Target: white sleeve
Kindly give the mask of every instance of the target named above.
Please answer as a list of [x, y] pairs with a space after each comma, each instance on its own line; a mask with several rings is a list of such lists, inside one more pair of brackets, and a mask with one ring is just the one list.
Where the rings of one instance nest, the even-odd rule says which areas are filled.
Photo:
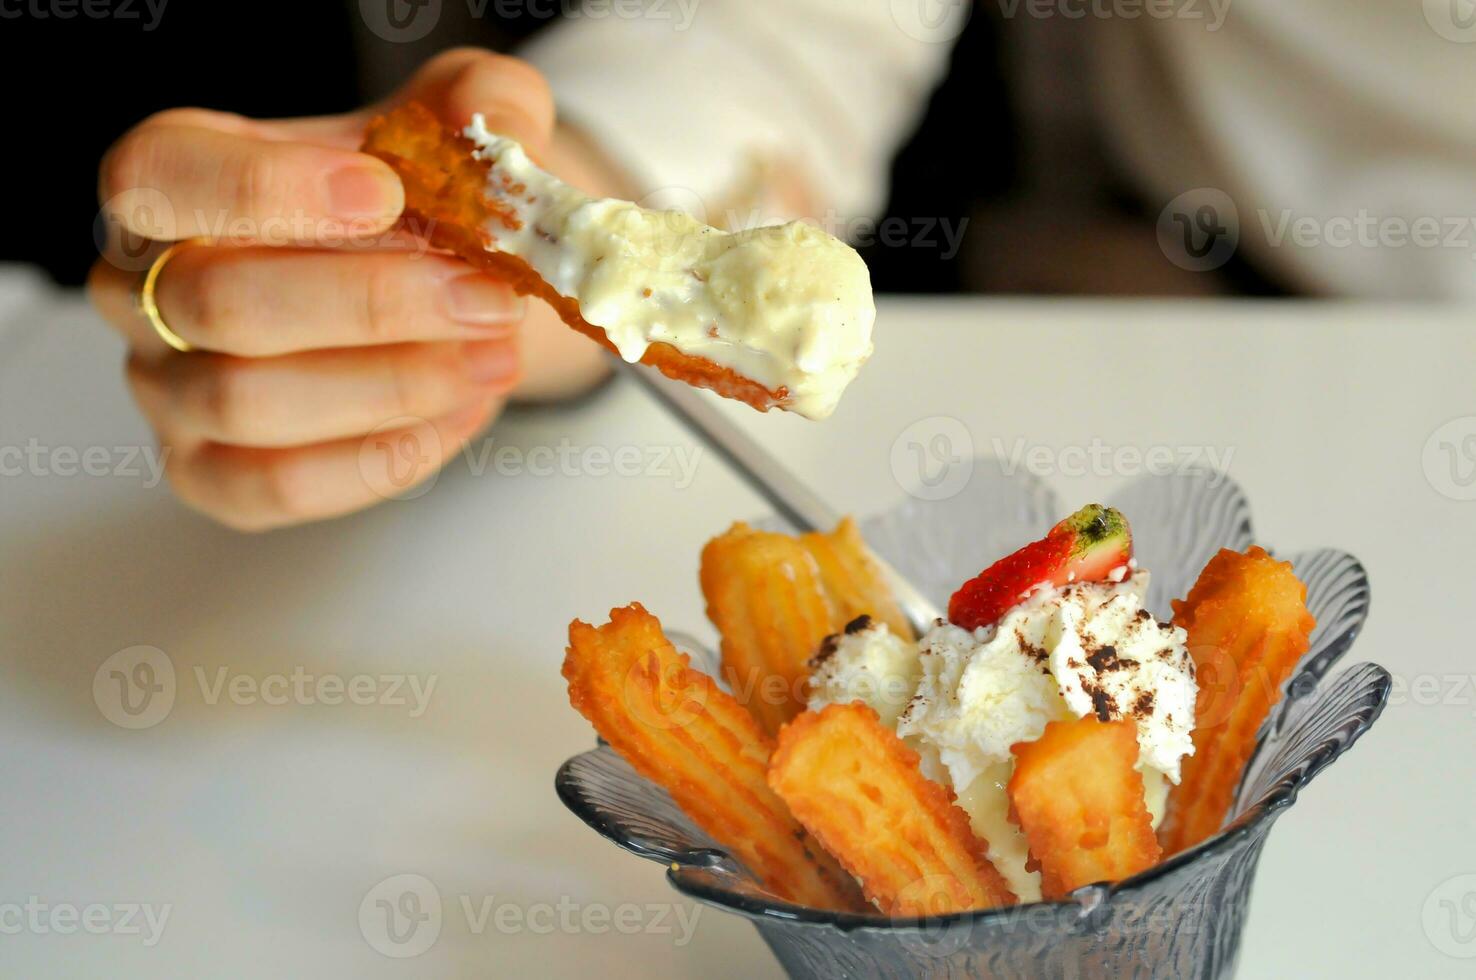
[[612, 0], [579, 9], [520, 53], [548, 76], [562, 115], [584, 129], [647, 192], [677, 191], [708, 202], [740, 182], [746, 163], [757, 155], [799, 163], [824, 214], [841, 222], [875, 214], [884, 203], [889, 159], [936, 83], [968, 12], [965, 0], [943, 0], [938, 20], [920, 20], [912, 8], [931, 6], [923, 0], [646, 0], [637, 17], [629, 0]]

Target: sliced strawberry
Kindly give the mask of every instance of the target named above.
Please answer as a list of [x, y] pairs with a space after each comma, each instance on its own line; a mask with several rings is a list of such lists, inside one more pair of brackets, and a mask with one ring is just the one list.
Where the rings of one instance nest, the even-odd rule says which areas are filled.
[[1131, 533], [1126, 519], [1116, 509], [1090, 504], [1057, 524], [1047, 536], [998, 561], [959, 588], [950, 599], [948, 614], [952, 623], [970, 630], [995, 624], [1036, 586], [1045, 582], [1060, 586], [1074, 581], [1105, 581], [1114, 569], [1126, 565], [1133, 555]]

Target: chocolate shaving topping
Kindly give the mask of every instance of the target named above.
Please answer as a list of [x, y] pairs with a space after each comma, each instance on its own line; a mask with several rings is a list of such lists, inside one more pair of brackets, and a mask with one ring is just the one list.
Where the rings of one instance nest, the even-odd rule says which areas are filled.
[[836, 653], [840, 637], [839, 633], [826, 636], [822, 641], [817, 654], [808, 661], [808, 666], [812, 669], [817, 668]]
[[1136, 717], [1142, 718], [1151, 716], [1153, 712], [1155, 703], [1154, 694], [1150, 691], [1146, 691], [1141, 693], [1135, 701], [1133, 711]]
[[1099, 688], [1093, 687], [1089, 691], [1097, 717], [1102, 722], [1112, 721], [1112, 700], [1106, 693]]
[[853, 635], [869, 628], [872, 624], [872, 620], [870, 616], [866, 614], [858, 616], [846, 624], [843, 631], [848, 635]]
[[1023, 653], [1039, 663], [1048, 660], [1050, 654], [1044, 648], [1030, 643], [1025, 637], [1021, 629], [1017, 627], [1014, 632], [1019, 646]]
[[1099, 673], [1122, 669], [1126, 666], [1118, 657], [1115, 647], [1110, 645], [1105, 645], [1088, 655], [1087, 660], [1093, 669]]

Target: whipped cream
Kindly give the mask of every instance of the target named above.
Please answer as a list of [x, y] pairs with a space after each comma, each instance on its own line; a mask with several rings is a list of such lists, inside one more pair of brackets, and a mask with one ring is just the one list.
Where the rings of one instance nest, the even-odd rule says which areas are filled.
[[892, 633], [885, 624], [864, 616], [847, 625], [845, 633], [826, 638], [819, 655], [810, 662], [809, 700], [810, 706], [861, 701], [873, 708], [887, 727], [895, 729], [901, 715], [916, 692], [921, 668], [915, 645]]
[[[1137, 727], [1146, 803], [1156, 827], [1161, 819], [1169, 782], [1178, 783], [1181, 759], [1193, 752], [1192, 734], [1197, 687], [1183, 629], [1158, 622], [1143, 607], [1149, 573], [1125, 566], [1117, 581], [1076, 583], [1060, 588], [1044, 585], [1032, 591], [995, 626], [971, 631], [940, 621], [919, 640], [910, 659], [896, 649], [911, 647], [876, 624], [835, 640], [833, 651], [816, 661], [808, 699], [811, 710], [839, 701], [861, 700], [873, 707], [919, 755], [925, 775], [951, 786], [976, 832], [988, 842], [989, 858], [1022, 902], [1040, 900], [1039, 874], [1027, 869], [1028, 843], [1010, 815], [1006, 789], [1014, 767], [1012, 745], [1038, 739], [1048, 723], [1093, 714], [1104, 720], [1131, 719]], [[915, 689], [902, 713], [895, 712], [895, 698], [876, 695], [911, 683]]]
[[649, 210], [623, 200], [589, 197], [534, 165], [517, 142], [489, 132], [480, 113], [462, 133], [476, 144], [475, 158], [490, 162], [486, 195], [514, 214], [522, 226], [513, 230], [494, 220], [485, 228], [498, 250], [523, 258], [556, 292], [577, 302], [584, 320], [603, 329], [624, 360], [638, 362], [650, 344], [663, 341], [687, 355], [702, 357], [782, 394], [781, 405], [813, 419], [827, 416], [870, 353], [875, 311], [867, 267], [853, 248], [802, 221], [726, 233], [680, 212]]

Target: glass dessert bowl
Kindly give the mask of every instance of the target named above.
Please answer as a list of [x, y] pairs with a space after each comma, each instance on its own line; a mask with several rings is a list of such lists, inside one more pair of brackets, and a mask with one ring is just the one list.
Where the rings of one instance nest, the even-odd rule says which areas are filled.
[[[636, 854], [669, 865], [668, 878], [681, 893], [751, 920], [791, 976], [1135, 976], [1226, 977], [1234, 971], [1257, 860], [1270, 827], [1314, 776], [1341, 755], [1378, 717], [1388, 693], [1389, 677], [1378, 665], [1359, 664], [1333, 677], [1328, 670], [1351, 646], [1367, 614], [1368, 578], [1355, 557], [1323, 548], [1289, 557], [1296, 575], [1306, 586], [1306, 607], [1317, 620], [1310, 641], [1257, 735], [1254, 750], [1240, 777], [1223, 829], [1191, 847], [1115, 883], [1087, 884], [1058, 899], [928, 916], [829, 911], [794, 904], [765, 889], [736, 859], [696, 827], [663, 789], [643, 778], [606, 743], [567, 761], [555, 784], [565, 804], [597, 831]], [[937, 501], [912, 500], [861, 525], [866, 543], [939, 602], [995, 559], [1048, 532], [1062, 511], [1048, 487], [1025, 475], [1003, 476], [992, 460], [979, 460], [969, 485], [953, 498]], [[1220, 473], [1193, 472], [1138, 480], [1107, 501], [1130, 516], [1136, 557], [1153, 572], [1143, 601], [1154, 616], [1167, 621], [1170, 596], [1185, 596], [1208, 560], [1223, 548], [1242, 551], [1253, 543], [1249, 506], [1239, 488]], [[688, 636], [667, 632], [698, 668], [718, 677], [718, 656]]]

